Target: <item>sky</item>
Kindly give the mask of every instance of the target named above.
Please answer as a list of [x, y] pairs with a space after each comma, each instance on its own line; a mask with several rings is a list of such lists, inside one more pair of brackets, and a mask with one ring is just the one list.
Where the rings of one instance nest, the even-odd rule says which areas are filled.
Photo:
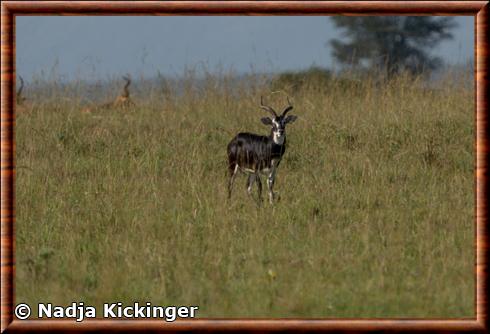
[[[37, 76], [53, 73], [65, 79], [97, 80], [126, 73], [134, 75], [154, 76], [159, 72], [165, 75], [180, 76], [186, 67], [204, 66], [209, 70], [232, 70], [237, 73], [256, 72], [273, 72], [304, 69], [313, 65], [331, 68], [339, 67], [331, 56], [330, 39], [340, 37], [340, 33], [327, 16], [133, 16], [16, 16], [16, 57], [17, 73], [29, 80]], [[453, 30], [454, 39], [440, 43], [433, 51], [434, 55], [440, 56], [449, 64], [465, 63], [473, 58], [474, 34], [474, 18], [470, 16], [454, 17], [459, 26]]]

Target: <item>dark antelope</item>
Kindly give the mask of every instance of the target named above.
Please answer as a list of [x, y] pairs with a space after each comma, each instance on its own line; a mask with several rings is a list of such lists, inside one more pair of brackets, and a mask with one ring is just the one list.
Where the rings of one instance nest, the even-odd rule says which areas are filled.
[[261, 119], [262, 123], [271, 126], [271, 131], [269, 136], [265, 136], [249, 133], [240, 133], [234, 137], [228, 145], [227, 151], [228, 155], [228, 168], [230, 176], [228, 186], [228, 198], [230, 198], [235, 177], [238, 171], [248, 174], [247, 189], [248, 193], [251, 194], [253, 183], [257, 181], [259, 201], [261, 200], [262, 186], [260, 174], [265, 174], [267, 178], [268, 191], [270, 204], [272, 204], [275, 196], [273, 189], [277, 169], [279, 165], [286, 148], [286, 135], [285, 130], [286, 124], [294, 122], [297, 117], [292, 115], [286, 116], [287, 113], [293, 109], [293, 107], [287, 98], [288, 104], [280, 116], [269, 106], [264, 105], [261, 96], [261, 102], [260, 107], [270, 113], [272, 117], [265, 117]]

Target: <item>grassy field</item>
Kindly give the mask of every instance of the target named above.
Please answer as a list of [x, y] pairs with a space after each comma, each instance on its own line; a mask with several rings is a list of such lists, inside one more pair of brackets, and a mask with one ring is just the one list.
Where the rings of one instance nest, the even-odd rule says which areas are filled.
[[286, 106], [285, 93], [271, 94], [271, 87], [259, 76], [232, 82], [230, 76], [209, 77], [198, 86], [190, 76], [179, 93], [158, 85], [133, 97], [138, 106], [125, 111], [112, 109], [83, 113], [82, 99], [60, 87], [47, 96], [32, 98], [16, 118], [16, 302], [69, 304], [80, 301], [97, 306], [105, 302], [150, 302], [160, 305], [199, 305], [198, 317], [474, 317], [474, 92], [448, 82], [436, 90], [422, 89], [422, 83], [404, 78], [377, 85], [366, 79], [350, 86], [332, 79], [327, 86], [308, 81], [299, 88], [287, 90], [299, 119], [288, 127], [288, 148], [277, 175], [276, 188], [282, 199], [272, 207], [266, 200], [260, 208], [246, 193], [244, 176], [237, 178], [232, 201], [226, 199], [226, 145], [240, 130], [266, 134], [270, 130], [259, 121], [266, 113], [258, 108], [261, 94], [276, 110]]

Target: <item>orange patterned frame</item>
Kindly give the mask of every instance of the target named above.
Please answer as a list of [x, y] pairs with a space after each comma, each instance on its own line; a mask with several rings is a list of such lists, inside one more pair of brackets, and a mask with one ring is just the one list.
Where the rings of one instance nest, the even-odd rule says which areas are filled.
[[[32, 331], [142, 331], [239, 330], [275, 331], [288, 330], [317, 331], [406, 331], [419, 330], [453, 332], [458, 331], [489, 332], [487, 297], [485, 293], [488, 286], [488, 246], [487, 207], [484, 199], [488, 193], [487, 183], [488, 179], [488, 145], [486, 137], [488, 133], [488, 83], [489, 59], [488, 39], [489, 1], [286, 1], [168, 1], [164, 2], [148, 1], [65, 1], [3, 1], [1, 7], [1, 207], [1, 331], [17, 332]], [[14, 105], [15, 69], [15, 15], [330, 15], [342, 15], [470, 15], [475, 17], [476, 148], [476, 172], [475, 176], [476, 192], [476, 257], [475, 261], [476, 281], [476, 317], [471, 319], [437, 319], [423, 320], [401, 319], [205, 319], [181, 320], [169, 323], [159, 320], [87, 320], [81, 323], [65, 320], [18, 320], [13, 318], [15, 259], [14, 243], [15, 221], [15, 143], [14, 139], [15, 123]]]

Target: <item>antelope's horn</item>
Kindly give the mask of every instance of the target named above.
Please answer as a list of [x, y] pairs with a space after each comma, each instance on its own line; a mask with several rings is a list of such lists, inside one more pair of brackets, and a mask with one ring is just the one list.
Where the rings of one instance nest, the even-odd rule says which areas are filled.
[[284, 116], [290, 111], [294, 108], [293, 107], [290, 102], [289, 97], [287, 97], [288, 105], [285, 109], [282, 114], [282, 116]]
[[260, 107], [265, 110], [271, 113], [274, 117], [275, 118], [277, 117], [277, 113], [274, 110], [274, 109], [269, 106], [264, 105], [263, 102], [263, 98], [261, 95], [261, 100]]

